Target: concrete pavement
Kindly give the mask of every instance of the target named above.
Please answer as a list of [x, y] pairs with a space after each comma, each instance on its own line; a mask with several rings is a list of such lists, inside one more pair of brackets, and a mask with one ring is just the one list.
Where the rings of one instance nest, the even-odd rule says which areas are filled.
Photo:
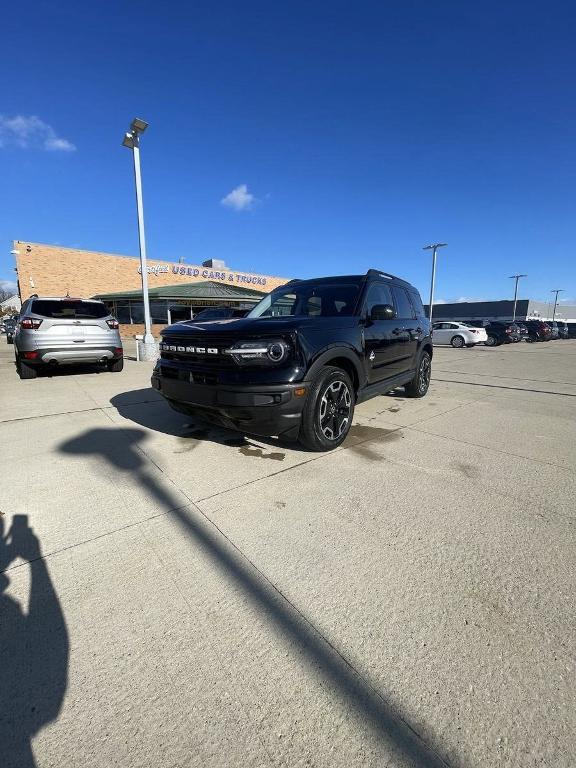
[[[0, 638], [3, 660], [0, 687], [0, 752], [12, 768], [56, 766], [358, 766], [567, 767], [574, 764], [576, 591], [574, 564], [576, 341], [459, 350], [436, 348], [431, 393], [423, 400], [408, 400], [400, 392], [359, 405], [351, 435], [341, 450], [321, 455], [199, 426], [170, 410], [149, 386], [150, 364], [128, 361], [123, 373], [68, 372], [24, 382], [14, 372], [10, 348], [0, 339], [0, 431], [3, 449]], [[27, 514], [43, 556], [21, 520]]]

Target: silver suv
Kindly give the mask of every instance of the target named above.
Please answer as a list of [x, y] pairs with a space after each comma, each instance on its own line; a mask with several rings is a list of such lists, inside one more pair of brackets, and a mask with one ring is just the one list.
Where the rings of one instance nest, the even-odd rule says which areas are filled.
[[123, 351], [118, 322], [101, 301], [72, 298], [54, 298], [33, 296], [24, 302], [19, 316], [14, 338], [16, 361], [19, 375], [23, 379], [35, 378], [39, 367], [46, 365], [53, 365], [77, 363], [105, 363], [111, 372], [120, 372], [123, 367]]

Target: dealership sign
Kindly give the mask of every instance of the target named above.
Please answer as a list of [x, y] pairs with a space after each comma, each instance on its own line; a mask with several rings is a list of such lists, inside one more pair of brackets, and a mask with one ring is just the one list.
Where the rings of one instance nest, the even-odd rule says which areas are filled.
[[[242, 274], [238, 273], [214, 270], [207, 268], [179, 265], [181, 264], [165, 265], [154, 264], [146, 266], [148, 275], [156, 275], [168, 273], [182, 276], [199, 277], [209, 280], [216, 280], [224, 282], [249, 284], [266, 286], [266, 278], [259, 275]], [[137, 272], [141, 273], [140, 265]]]

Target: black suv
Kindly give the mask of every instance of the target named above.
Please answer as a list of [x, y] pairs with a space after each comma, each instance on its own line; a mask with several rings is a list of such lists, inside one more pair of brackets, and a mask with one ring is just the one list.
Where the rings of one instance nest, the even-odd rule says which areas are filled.
[[351, 427], [355, 404], [403, 385], [408, 397], [423, 397], [428, 390], [433, 352], [430, 329], [418, 291], [406, 281], [372, 269], [367, 274], [292, 281], [266, 295], [246, 318], [197, 323], [193, 321], [172, 325], [162, 331], [161, 355], [152, 374], [152, 386], [160, 392], [174, 409], [249, 434], [297, 439], [309, 449], [323, 451], [340, 446]]
[[516, 324], [497, 321], [487, 323], [484, 327], [487, 333], [487, 339], [485, 343], [486, 346], [497, 346], [503, 343], [513, 343], [521, 340], [520, 330]]
[[568, 324], [564, 321], [556, 321], [558, 326], [559, 336], [561, 339], [565, 339], [569, 338]]
[[548, 324], [540, 320], [531, 319], [524, 322], [528, 330], [528, 336], [527, 341], [533, 342], [546, 341], [551, 338], [551, 332]]

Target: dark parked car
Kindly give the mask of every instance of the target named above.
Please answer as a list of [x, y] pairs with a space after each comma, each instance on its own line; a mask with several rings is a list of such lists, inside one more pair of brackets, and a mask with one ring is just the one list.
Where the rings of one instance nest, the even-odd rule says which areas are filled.
[[497, 346], [504, 343], [513, 343], [521, 340], [521, 335], [518, 326], [514, 324], [496, 321], [492, 321], [484, 326], [487, 333], [488, 337], [485, 343], [486, 346]]
[[567, 339], [569, 336], [568, 328], [568, 324], [564, 321], [556, 321], [557, 323], [559, 333], [559, 337], [562, 339]]
[[6, 318], [3, 322], [4, 328], [4, 332], [6, 335], [6, 339], [8, 344], [14, 344], [14, 335], [17, 322], [17, 318]]
[[528, 329], [525, 323], [526, 322], [517, 322], [516, 324], [519, 330], [521, 340], [527, 340], [529, 334]]
[[540, 320], [526, 320], [525, 324], [528, 330], [528, 336], [527, 341], [535, 342], [540, 341], [548, 341], [551, 337], [551, 332], [548, 324]]
[[202, 310], [193, 317], [195, 322], [210, 320], [224, 319], [245, 317], [250, 310], [246, 309], [238, 309], [230, 307], [209, 307]]
[[297, 439], [309, 449], [323, 451], [334, 449], [343, 442], [352, 424], [355, 404], [403, 385], [407, 397], [424, 397], [429, 387], [433, 351], [430, 329], [417, 289], [402, 279], [371, 269], [367, 274], [292, 281], [266, 295], [246, 318], [231, 320], [171, 325], [162, 331], [161, 355], [152, 375], [152, 384], [174, 409], [249, 434]]
[[568, 331], [568, 338], [576, 338], [576, 323], [574, 322], [569, 322], [567, 323], [566, 323]]
[[550, 330], [550, 339], [553, 340], [557, 339], [560, 337], [557, 323], [554, 321], [546, 321], [546, 324], [549, 326]]

